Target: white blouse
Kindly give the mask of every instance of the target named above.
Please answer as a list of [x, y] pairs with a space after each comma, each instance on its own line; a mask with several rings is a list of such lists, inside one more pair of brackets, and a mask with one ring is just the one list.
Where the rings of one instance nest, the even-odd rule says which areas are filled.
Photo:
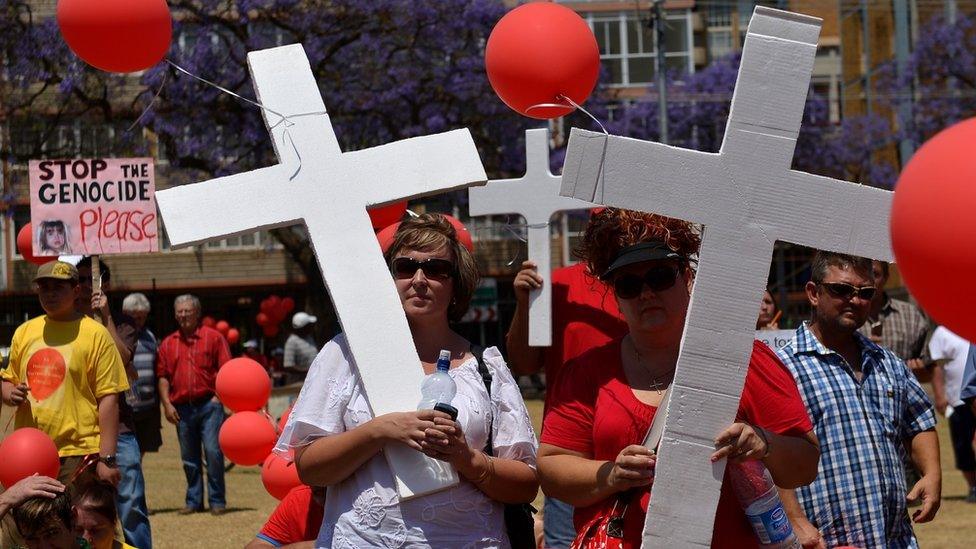
[[[380, 452], [342, 482], [328, 487], [324, 519], [316, 543], [317, 548], [358, 549], [366, 547], [408, 548], [509, 548], [501, 503], [491, 500], [473, 484], [462, 478], [457, 486], [428, 495], [401, 502], [396, 491], [394, 478], [385, 458]], [[470, 448], [485, 448], [491, 427], [495, 456], [521, 461], [535, 469], [538, 442], [518, 387], [498, 349], [494, 347], [484, 350], [483, 359], [492, 375], [490, 402], [475, 357], [449, 371], [458, 386], [452, 405], [459, 410], [458, 420]], [[372, 419], [358, 372], [344, 336], [340, 335], [325, 345], [312, 364], [304, 385], [275, 448], [277, 454], [288, 457], [293, 449], [309, 443], [315, 439], [348, 431]]]

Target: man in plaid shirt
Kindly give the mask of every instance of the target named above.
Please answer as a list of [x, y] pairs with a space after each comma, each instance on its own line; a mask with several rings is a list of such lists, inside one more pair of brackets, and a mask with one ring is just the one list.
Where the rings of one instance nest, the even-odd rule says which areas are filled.
[[[811, 281], [806, 284], [807, 297], [813, 307], [813, 320], [800, 326], [791, 342], [777, 353], [793, 374], [822, 446], [818, 477], [809, 486], [781, 491], [784, 503], [804, 547], [828, 547], [850, 545], [866, 548], [901, 548], [918, 546], [908, 515], [907, 500], [922, 502], [911, 518], [917, 523], [931, 521], [940, 507], [941, 472], [933, 406], [921, 386], [901, 359], [857, 332], [865, 321], [875, 289], [870, 260], [835, 253], [819, 252], [813, 261]], [[906, 451], [923, 476], [910, 490], [906, 487], [903, 464]]]

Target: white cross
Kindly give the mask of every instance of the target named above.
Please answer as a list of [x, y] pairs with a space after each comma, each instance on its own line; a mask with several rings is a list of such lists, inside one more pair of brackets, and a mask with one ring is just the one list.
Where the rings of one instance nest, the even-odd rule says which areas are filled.
[[572, 130], [563, 176], [562, 194], [617, 207], [644, 210], [705, 225], [694, 290], [686, 321], [644, 535], [644, 547], [707, 547], [711, 541], [713, 520], [726, 461], [709, 464], [714, 437], [734, 421], [747, 369], [759, 307], [776, 239], [816, 248], [885, 260], [891, 259], [888, 222], [892, 192], [790, 170], [816, 51], [820, 19], [757, 6], [749, 26], [724, 140], [719, 154], [698, 152], [655, 143]]
[[552, 340], [551, 327], [551, 242], [549, 221], [554, 213], [566, 210], [590, 208], [595, 204], [574, 198], [559, 196], [561, 178], [552, 174], [549, 168], [549, 129], [532, 129], [526, 131], [526, 173], [521, 179], [491, 180], [487, 186], [469, 189], [469, 213], [473, 216], [517, 213], [525, 219], [527, 226], [528, 258], [536, 263], [538, 270], [544, 281], [542, 288], [530, 291], [529, 302], [529, 346], [550, 346]]
[[[374, 416], [417, 408], [423, 374], [399, 298], [365, 209], [369, 207], [485, 183], [487, 177], [468, 129], [404, 140], [355, 152], [342, 153], [303, 48], [298, 44], [248, 53], [248, 60], [259, 102], [269, 109], [293, 118], [287, 123], [268, 111], [263, 111], [280, 164], [192, 185], [181, 186], [157, 193], [159, 208], [172, 245], [185, 246], [246, 233], [304, 222], [330, 295], [338, 313]], [[410, 497], [438, 490], [457, 482], [456, 473], [406, 446], [388, 445], [384, 451], [396, 476], [401, 497]]]

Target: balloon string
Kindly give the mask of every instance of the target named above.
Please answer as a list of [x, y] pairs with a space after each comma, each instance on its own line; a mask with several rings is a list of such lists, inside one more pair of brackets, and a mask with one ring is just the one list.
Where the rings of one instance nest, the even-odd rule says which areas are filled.
[[298, 175], [302, 168], [302, 159], [298, 149], [290, 133], [287, 128], [283, 132], [282, 137], [282, 141], [286, 140], [290, 143], [297, 158], [298, 164], [295, 170], [289, 178], [289, 181], [293, 180]]
[[195, 75], [167, 58], [165, 61], [171, 66], [177, 70], [189, 76], [243, 101], [250, 104], [272, 113], [276, 115], [286, 122], [287, 126], [292, 124], [287, 121], [288, 117], [255, 101], [242, 96], [230, 90], [202, 77]]
[[261, 410], [262, 415], [274, 426], [276, 434], [280, 435], [280, 431], [278, 427], [277, 423], [268, 411], [267, 407]]
[[[509, 222], [510, 217], [506, 217], [506, 223], [499, 225], [493, 225], [489, 227], [479, 227], [474, 229], [474, 232], [492, 230], [500, 228], [509, 233], [516, 239], [523, 243], [527, 243], [527, 239], [515, 230], [518, 229], [546, 228], [550, 226], [549, 222], [530, 224], [515, 224]], [[520, 249], [516, 249], [514, 257], [505, 264], [510, 268], [517, 261], [521, 254]]]
[[74, 472], [69, 479], [67, 483], [69, 485], [73, 484], [82, 473], [92, 465], [97, 462], [99, 458], [98, 458], [96, 454], [89, 454], [84, 457], [82, 462], [79, 466]]
[[601, 122], [592, 114], [587, 110], [567, 96], [562, 94], [557, 97], [562, 99], [581, 111], [592, 119], [600, 128], [607, 137], [609, 137], [609, 133]]
[[158, 89], [149, 103], [138, 117], [125, 131], [127, 133], [131, 132], [139, 123], [154, 105], [161, 93], [168, 77], [168, 72], [163, 71], [163, 80], [160, 84]]
[[[17, 408], [15, 408], [14, 411], [11, 416], [8, 420], [5, 426], [3, 431], [6, 432], [8, 431], [11, 425], [11, 424], [16, 416], [16, 412]], [[0, 410], [2, 410], [2, 407], [0, 407]]]
[[555, 97], [560, 100], [565, 101], [565, 103], [541, 103], [532, 105], [525, 109], [525, 113], [527, 114], [533, 110], [543, 108], [565, 108], [572, 107], [579, 110], [585, 114], [595, 122], [599, 126], [603, 133], [609, 137], [609, 133], [599, 119], [583, 107], [564, 94], [560, 94]]
[[[327, 115], [326, 110], [286, 115], [282, 114], [256, 101], [247, 98], [211, 81], [192, 73], [167, 58], [165, 61], [171, 66], [177, 70], [191, 77], [234, 97], [279, 117], [278, 121], [269, 126], [269, 131], [284, 123], [286, 128], [294, 125], [292, 119], [306, 116]], [[290, 144], [298, 161], [298, 165], [295, 171], [288, 179], [293, 180], [300, 172], [303, 164], [300, 152], [290, 133], [285, 129], [282, 135], [282, 141]]]

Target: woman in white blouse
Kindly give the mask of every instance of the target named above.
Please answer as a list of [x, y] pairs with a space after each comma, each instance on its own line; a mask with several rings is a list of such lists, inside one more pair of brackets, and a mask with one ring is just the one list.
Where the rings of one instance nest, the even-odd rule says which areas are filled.
[[[459, 243], [455, 229], [442, 215], [426, 214], [402, 223], [385, 255], [392, 272], [425, 373], [432, 374], [441, 348], [452, 353], [450, 374], [458, 386], [453, 405], [459, 412], [456, 422], [442, 412], [430, 410], [408, 411], [373, 417], [366, 402], [357, 368], [342, 334], [330, 341], [316, 357], [275, 452], [284, 454], [293, 449], [298, 472], [305, 484], [328, 487], [324, 518], [315, 547], [337, 548], [390, 547], [509, 547], [503, 516], [503, 504], [531, 502], [537, 494], [536, 456], [537, 441], [517, 385], [496, 347], [483, 352], [483, 360], [492, 376], [490, 397], [479, 372], [477, 359], [472, 355], [470, 342], [452, 330], [448, 322], [458, 320], [466, 311], [479, 276], [471, 254]], [[403, 444], [455, 466], [461, 481], [456, 487], [401, 502], [396, 493], [394, 478], [381, 451], [390, 444]], [[484, 453], [489, 434], [493, 440], [494, 456]]]

